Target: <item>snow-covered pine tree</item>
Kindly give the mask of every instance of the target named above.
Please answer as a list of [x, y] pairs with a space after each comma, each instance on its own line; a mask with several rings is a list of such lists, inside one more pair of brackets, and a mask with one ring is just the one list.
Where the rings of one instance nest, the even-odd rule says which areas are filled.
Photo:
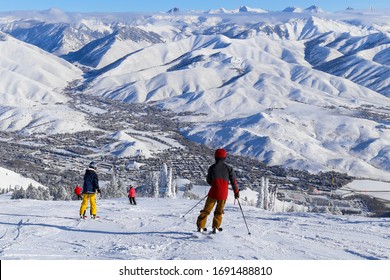
[[265, 210], [269, 210], [270, 208], [270, 203], [269, 186], [269, 180], [266, 176], [264, 186], [264, 208]]
[[269, 179], [267, 178], [262, 177], [260, 186], [258, 188], [258, 198], [256, 203], [256, 207], [261, 209], [273, 211], [276, 198], [276, 188], [271, 190], [269, 184]]
[[151, 197], [153, 193], [152, 175], [152, 172], [151, 172], [147, 175], [146, 179], [142, 188], [137, 190], [139, 194], [141, 194], [148, 197]]
[[270, 210], [272, 211], [276, 210], [275, 209], [276, 200], [278, 188], [276, 184], [275, 187], [272, 189], [270, 203], [271, 201]]
[[171, 167], [164, 163], [159, 171], [151, 171], [148, 176], [146, 180], [143, 188], [138, 192], [147, 196], [154, 197], [175, 198], [177, 193], [177, 186], [173, 178], [173, 172]]
[[[172, 167], [171, 166], [167, 167], [164, 162], [164, 164], [162, 169], [162, 173], [161, 175], [162, 179], [160, 179], [161, 184], [160, 185], [160, 191], [163, 197], [170, 198], [175, 198], [176, 196], [176, 186], [173, 180], [172, 169]], [[164, 179], [166, 180], [161, 180]]]
[[117, 197], [122, 197], [127, 195], [127, 193], [125, 185], [122, 179], [118, 179], [117, 190]]
[[171, 166], [168, 169], [167, 184], [168, 190], [167, 197], [171, 198], [175, 198], [177, 193], [177, 187], [175, 181], [173, 179], [173, 170]]
[[40, 194], [37, 189], [38, 188], [36, 188], [31, 184], [33, 183], [30, 183], [27, 188], [26, 191], [26, 198], [28, 199], [32, 199], [41, 200]]
[[152, 186], [152, 190], [153, 190], [152, 196], [156, 198], [159, 197], [159, 188], [160, 184], [159, 183], [160, 179], [159, 172], [152, 172], [151, 182]]
[[53, 196], [53, 200], [59, 200], [57, 201], [64, 200], [71, 200], [71, 196], [66, 190], [63, 186], [57, 186], [59, 187], [54, 187], [52, 193], [51, 193]]
[[44, 200], [52, 200], [53, 198], [52, 196], [51, 198], [50, 192], [48, 188], [43, 188], [45, 187], [38, 186], [38, 191], [40, 194], [41, 199]]
[[107, 186], [103, 193], [103, 197], [105, 198], [109, 198], [113, 197], [114, 194], [116, 189], [117, 189], [117, 184], [116, 171], [115, 166], [112, 166], [111, 171], [111, 178], [109, 186], [108, 184]]
[[264, 203], [265, 199], [265, 180], [263, 176], [261, 179], [261, 183], [258, 188], [258, 199], [256, 205], [256, 207], [261, 209], [265, 209]]
[[26, 198], [26, 191], [21, 187], [15, 187], [15, 189], [12, 194], [11, 199], [22, 199]]
[[167, 181], [168, 173], [168, 168], [166, 163], [164, 162], [161, 167], [160, 171], [159, 186], [160, 192], [162, 196], [166, 196], [165, 195], [168, 191]]
[[102, 197], [105, 198], [117, 198], [126, 196], [126, 192], [124, 184], [122, 180], [118, 179], [117, 172], [114, 166], [112, 166], [111, 178], [110, 182], [104, 190], [102, 190]]

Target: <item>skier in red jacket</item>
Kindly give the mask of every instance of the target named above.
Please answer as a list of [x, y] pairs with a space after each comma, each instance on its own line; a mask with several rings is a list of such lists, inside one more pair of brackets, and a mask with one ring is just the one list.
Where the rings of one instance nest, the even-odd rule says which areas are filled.
[[129, 191], [128, 195], [130, 203], [131, 204], [137, 205], [136, 204], [135, 198], [136, 194], [136, 191], [134, 187], [132, 186], [131, 185]]
[[82, 198], [82, 194], [81, 196], [82, 192], [82, 188], [78, 185], [77, 185], [74, 190], [74, 191], [78, 198], [78, 200], [81, 200]]
[[228, 195], [228, 187], [229, 181], [232, 186], [236, 200], [239, 198], [239, 190], [237, 185], [237, 181], [235, 173], [232, 167], [224, 163], [226, 156], [226, 151], [223, 149], [217, 149], [215, 152], [215, 163], [209, 167], [207, 175], [207, 181], [209, 185], [211, 185], [203, 210], [201, 210], [197, 220], [197, 227], [199, 232], [204, 231], [208, 216], [216, 204], [216, 208], [214, 212], [214, 216], [212, 224], [213, 231], [211, 232], [215, 233], [221, 230], [222, 216], [224, 213], [224, 208]]

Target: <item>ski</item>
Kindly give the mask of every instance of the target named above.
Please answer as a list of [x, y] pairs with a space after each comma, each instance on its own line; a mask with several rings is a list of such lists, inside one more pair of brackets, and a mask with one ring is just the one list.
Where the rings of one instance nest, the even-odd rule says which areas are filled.
[[212, 230], [211, 234], [216, 234], [223, 231], [223, 229], [222, 228], [216, 229], [216, 228]]
[[202, 228], [204, 229], [197, 229], [197, 231], [193, 232], [192, 235], [194, 238], [200, 238], [202, 236], [207, 234], [207, 228]]
[[203, 229], [199, 229], [195, 232], [193, 233], [193, 237], [196, 238], [201, 238], [203, 236], [207, 237], [205, 238], [213, 239], [215, 235], [217, 235], [223, 231], [223, 229], [222, 228], [216, 229], [211, 230], [213, 231], [207, 231], [207, 229], [205, 228]]
[[220, 229], [213, 229], [207, 236], [207, 238], [212, 239], [217, 235], [221, 233], [222, 232], [222, 228], [218, 228]]
[[[90, 219], [95, 220], [100, 219], [100, 216], [91, 216]], [[83, 220], [87, 220], [88, 218], [88, 216], [80, 216], [80, 218], [78, 219]]]

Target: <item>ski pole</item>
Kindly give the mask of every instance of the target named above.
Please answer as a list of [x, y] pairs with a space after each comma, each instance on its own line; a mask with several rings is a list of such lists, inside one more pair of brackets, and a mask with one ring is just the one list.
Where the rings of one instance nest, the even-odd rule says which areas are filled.
[[198, 201], [198, 203], [194, 206], [186, 213], [181, 217], [184, 217], [189, 213], [200, 203], [209, 195], [206, 195], [206, 196], [202, 198], [202, 199]]
[[239, 206], [244, 220], [246, 227], [248, 231], [248, 235], [251, 235], [250, 231], [245, 218], [241, 205], [239, 199], [237, 199], [238, 203]]

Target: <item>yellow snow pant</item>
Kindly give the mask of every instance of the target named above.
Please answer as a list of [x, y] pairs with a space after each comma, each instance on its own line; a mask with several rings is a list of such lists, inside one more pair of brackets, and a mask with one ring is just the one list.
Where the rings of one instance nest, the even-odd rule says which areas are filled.
[[91, 206], [90, 213], [92, 215], [96, 215], [97, 211], [96, 204], [96, 194], [94, 193], [90, 194], [83, 194], [83, 198], [80, 209], [80, 215], [84, 215], [85, 212], [88, 206], [88, 200], [90, 203], [90, 208]]
[[203, 210], [201, 210], [197, 220], [197, 227], [202, 229], [206, 227], [206, 224], [208, 216], [211, 212], [215, 205], [216, 203], [216, 208], [215, 208], [213, 220], [212, 224], [212, 228], [216, 228], [219, 229], [222, 223], [222, 216], [224, 213], [224, 208], [226, 201], [227, 200], [218, 200], [208, 197], [204, 206]]

